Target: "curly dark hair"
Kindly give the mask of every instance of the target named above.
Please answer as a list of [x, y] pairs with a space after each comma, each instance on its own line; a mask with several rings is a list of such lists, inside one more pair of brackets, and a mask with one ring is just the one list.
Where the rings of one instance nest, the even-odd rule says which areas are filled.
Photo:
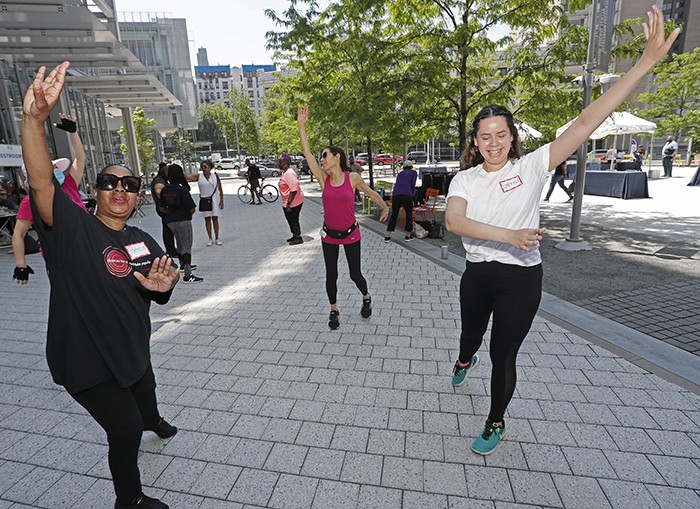
[[464, 170], [479, 165], [485, 161], [481, 153], [477, 151], [475, 141], [480, 122], [484, 119], [497, 116], [504, 117], [513, 139], [512, 145], [509, 151], [508, 159], [516, 159], [522, 156], [522, 145], [514, 121], [512, 113], [505, 107], [497, 105], [488, 105], [481, 109], [477, 114], [472, 123], [472, 130], [468, 135], [468, 145], [460, 157], [460, 169]]

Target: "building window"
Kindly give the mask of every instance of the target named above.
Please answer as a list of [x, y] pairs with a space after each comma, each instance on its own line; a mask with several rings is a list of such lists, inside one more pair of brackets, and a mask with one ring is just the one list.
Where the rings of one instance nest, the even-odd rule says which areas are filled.
[[228, 88], [228, 81], [224, 81], [222, 84], [223, 89], [228, 90], [229, 86]]

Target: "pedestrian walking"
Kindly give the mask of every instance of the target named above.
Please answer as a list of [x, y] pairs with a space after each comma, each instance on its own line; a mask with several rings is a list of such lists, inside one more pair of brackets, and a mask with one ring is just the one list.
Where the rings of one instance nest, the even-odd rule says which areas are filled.
[[[355, 161], [354, 155], [350, 155], [348, 158], [349, 166], [350, 171], [354, 172], [362, 176], [363, 169], [361, 165]], [[362, 203], [361, 195], [358, 189], [355, 189], [355, 203]]]
[[678, 145], [673, 136], [670, 135], [667, 137], [667, 141], [662, 150], [662, 163], [665, 177], [672, 177], [673, 162], [678, 149]]
[[51, 288], [46, 349], [48, 365], [54, 381], [65, 389], [105, 430], [109, 446], [108, 461], [116, 494], [115, 509], [168, 509], [167, 505], [143, 493], [137, 461], [143, 430], [153, 430], [162, 438], [172, 437], [178, 430], [160, 417], [155, 392], [156, 385], [150, 359], [150, 303], [166, 304], [179, 277], [179, 271], [172, 268], [171, 261], [151, 236], [126, 222], [136, 207], [141, 180], [124, 167], [112, 164], [97, 175], [95, 186], [96, 215], [87, 214], [68, 197], [54, 177], [47, 148], [44, 124], [60, 97], [69, 63], [65, 61], [46, 75], [42, 66], [25, 96], [23, 105], [22, 146], [30, 189], [33, 216], [46, 260]]
[[616, 84], [584, 110], [569, 128], [554, 141], [523, 157], [518, 132], [511, 113], [502, 106], [488, 105], [476, 115], [461, 162], [463, 169], [451, 182], [445, 218], [448, 230], [461, 235], [466, 252], [466, 268], [460, 283], [461, 333], [459, 355], [453, 368], [452, 385], [457, 386], [464, 384], [467, 374], [480, 362], [477, 353], [492, 314], [493, 319], [489, 352], [493, 367], [491, 378], [491, 406], [485, 425], [470, 447], [473, 452], [483, 455], [490, 454], [505, 436], [506, 428], [504, 414], [516, 387], [516, 356], [537, 312], [541, 296], [542, 270], [539, 243], [546, 229], [539, 226], [539, 199], [549, 173], [586, 141], [591, 133], [620, 105], [658, 61], [666, 55], [679, 33], [676, 29], [665, 40], [663, 14], [654, 4], [643, 27], [647, 43], [641, 58]]
[[572, 202], [574, 198], [573, 196], [567, 187], [564, 182], [568, 177], [566, 164], [566, 160], [557, 166], [554, 172], [551, 176], [550, 185], [549, 189], [543, 202], [548, 202], [557, 184], [565, 191], [568, 197], [567, 203]]
[[[219, 237], [219, 217], [224, 208], [224, 196], [221, 181], [218, 175], [213, 170], [214, 166], [212, 161], [206, 160], [200, 163], [200, 168], [201, 172], [197, 175], [187, 176], [187, 179], [192, 181], [196, 180], [198, 183], [200, 199], [199, 208], [200, 213], [205, 221], [205, 227], [208, 237], [207, 248], [215, 244], [220, 247], [223, 243]], [[212, 225], [214, 235], [212, 238]]]
[[343, 245], [351, 278], [362, 295], [362, 305], [360, 313], [363, 318], [369, 318], [372, 313], [372, 303], [366, 280], [361, 271], [361, 240], [360, 229], [354, 214], [354, 204], [355, 190], [359, 189], [382, 209], [380, 220], [385, 222], [389, 214], [389, 209], [382, 197], [368, 186], [359, 174], [349, 171], [346, 154], [340, 147], [326, 146], [321, 155], [322, 171], [313, 155], [305, 128], [309, 115], [309, 106], [301, 106], [298, 110], [298, 123], [303, 151], [313, 174], [318, 180], [322, 190], [322, 200], [324, 211], [324, 223], [321, 232], [322, 244], [326, 274], [326, 289], [331, 309], [329, 316], [329, 326], [333, 331], [340, 326], [339, 318], [340, 312], [337, 305], [337, 285], [339, 248]]
[[165, 220], [167, 213], [167, 207], [160, 204], [160, 194], [163, 188], [168, 184], [167, 177], [167, 163], [161, 161], [156, 177], [152, 180], [151, 187], [151, 195], [153, 199], [157, 215], [161, 218], [162, 236], [165, 250], [167, 255], [174, 258], [178, 256], [175, 247], [175, 240], [172, 231], [168, 226]]
[[167, 208], [166, 223], [173, 233], [176, 243], [176, 250], [184, 274], [183, 283], [200, 283], [204, 279], [193, 275], [192, 270], [197, 267], [191, 263], [191, 251], [193, 240], [192, 219], [196, 206], [190, 194], [190, 187], [185, 177], [183, 169], [179, 164], [169, 164], [168, 169], [168, 185], [161, 190], [160, 197], [161, 203]]
[[282, 154], [278, 162], [278, 166], [283, 172], [278, 185], [282, 200], [283, 212], [288, 223], [292, 236], [286, 241], [291, 245], [295, 245], [303, 243], [299, 218], [304, 200], [304, 195], [300, 185], [298, 177], [295, 171], [291, 167], [291, 157], [287, 154]]
[[405, 241], [411, 241], [413, 233], [413, 203], [417, 178], [417, 174], [412, 161], [408, 160], [404, 163], [402, 171], [398, 173], [391, 197], [392, 207], [392, 211], [384, 238], [387, 243], [391, 240], [391, 234], [394, 230], [402, 207], [405, 214]]
[[[60, 123], [55, 123], [54, 127], [61, 129], [69, 133], [69, 140], [75, 156], [73, 161], [66, 158], [62, 158], [52, 161], [54, 177], [68, 197], [81, 208], [87, 212], [86, 207], [81, 197], [78, 186], [83, 177], [86, 158], [82, 141], [77, 131], [77, 125], [73, 117], [59, 113]], [[34, 273], [33, 269], [26, 262], [26, 241], [27, 235], [33, 223], [33, 217], [30, 197], [26, 196], [20, 203], [16, 218], [16, 222], [12, 236], [12, 246], [15, 263], [13, 278], [18, 284], [25, 285], [29, 283], [29, 275]]]

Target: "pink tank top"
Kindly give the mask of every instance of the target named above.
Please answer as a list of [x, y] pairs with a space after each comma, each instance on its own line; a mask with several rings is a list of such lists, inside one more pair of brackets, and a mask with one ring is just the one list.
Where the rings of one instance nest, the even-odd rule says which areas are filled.
[[[356, 220], [354, 212], [354, 205], [355, 195], [350, 180], [350, 176], [349, 172], [344, 172], [344, 182], [339, 186], [335, 187], [331, 185], [330, 177], [326, 180], [322, 194], [322, 201], [324, 209], [324, 223], [328, 228], [336, 230], [344, 230], [350, 227]], [[349, 244], [358, 242], [361, 238], [359, 225], [346, 239], [337, 239], [322, 235], [322, 242], [330, 244]]]

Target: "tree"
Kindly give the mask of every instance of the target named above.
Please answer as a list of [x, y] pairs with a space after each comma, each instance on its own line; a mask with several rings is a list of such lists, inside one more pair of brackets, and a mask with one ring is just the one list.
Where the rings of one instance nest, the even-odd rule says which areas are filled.
[[194, 155], [195, 151], [194, 143], [192, 141], [192, 137], [190, 132], [178, 127], [170, 136], [171, 141], [175, 149], [174, 155], [176, 159], [180, 160], [183, 164], [191, 161]]
[[[132, 118], [134, 127], [138, 156], [142, 170], [142, 173], [146, 174], [153, 168], [156, 149], [151, 137], [152, 133], [152, 129], [156, 122], [155, 119], [147, 118], [143, 107], [136, 107], [132, 114]], [[121, 144], [120, 149], [125, 156], [128, 157], [128, 149], [125, 144]], [[122, 126], [118, 131], [119, 136], [123, 139], [126, 135], [125, 129]]]
[[259, 126], [253, 110], [251, 109], [249, 99], [247, 94], [243, 89], [233, 88], [228, 95], [228, 99], [230, 106], [231, 122], [227, 124], [226, 134], [229, 140], [236, 140], [236, 128], [238, 132], [238, 138], [240, 145], [247, 148], [250, 153], [259, 154], [261, 147]]
[[640, 115], [657, 123], [657, 134], [664, 136], [671, 133], [678, 139], [683, 133], [692, 136], [697, 142], [700, 138], [700, 90], [698, 86], [700, 82], [700, 48], [695, 48], [693, 52], [676, 54], [669, 60], [657, 64], [654, 69], [655, 76], [654, 81], [655, 91], [638, 94], [636, 99], [649, 105], [649, 108], [639, 111]]
[[296, 112], [295, 101], [284, 92], [290, 88], [284, 77], [266, 90], [264, 101], [265, 110], [262, 116], [261, 135], [262, 145], [265, 152], [277, 155], [282, 152], [295, 153], [301, 151], [300, 141], [297, 123], [293, 117]]

